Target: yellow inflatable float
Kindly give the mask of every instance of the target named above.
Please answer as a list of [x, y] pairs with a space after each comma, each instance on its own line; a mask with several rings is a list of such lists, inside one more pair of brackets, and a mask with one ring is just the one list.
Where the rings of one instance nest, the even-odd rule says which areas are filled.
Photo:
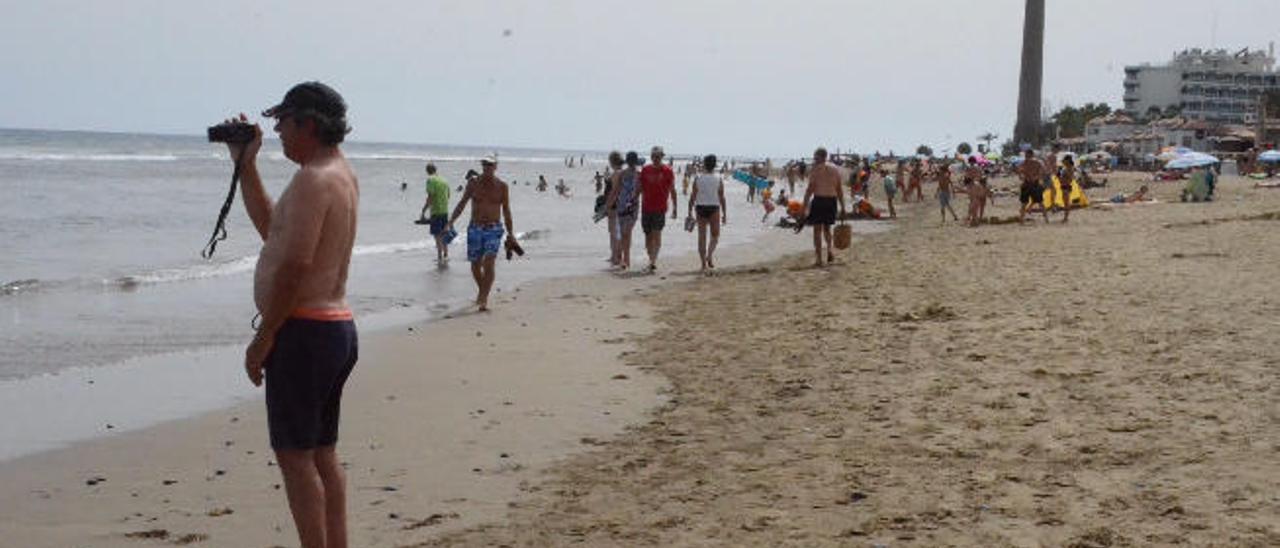
[[[1058, 177], [1053, 177], [1053, 187], [1045, 190], [1041, 203], [1043, 207], [1050, 207], [1065, 208], [1065, 204], [1062, 189], [1062, 185]], [[1072, 181], [1070, 185], [1069, 199], [1073, 208], [1082, 208], [1089, 207], [1089, 201], [1077, 182]]]

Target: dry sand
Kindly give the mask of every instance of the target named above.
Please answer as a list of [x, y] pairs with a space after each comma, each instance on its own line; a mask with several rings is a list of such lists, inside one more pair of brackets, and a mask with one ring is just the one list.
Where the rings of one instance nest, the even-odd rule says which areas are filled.
[[[440, 537], [429, 546], [1177, 546], [1280, 546], [1280, 484], [1275, 326], [1280, 303], [1272, 289], [1280, 191], [1253, 189], [1248, 181], [1229, 179], [1220, 186], [1220, 201], [1208, 204], [1176, 204], [1177, 184], [1154, 185], [1162, 204], [1077, 212], [1070, 224], [939, 228], [936, 203], [906, 206], [900, 229], [854, 246], [837, 268], [803, 269], [812, 257], [802, 254], [743, 274], [693, 282], [652, 298], [659, 326], [627, 360], [652, 367], [672, 382], [671, 400], [651, 421], [604, 446], [565, 462], [502, 522]], [[1112, 186], [1133, 190], [1137, 179], [1112, 176]], [[994, 212], [1013, 215], [1013, 200], [1001, 199]], [[1097, 201], [1116, 189], [1091, 190]]]

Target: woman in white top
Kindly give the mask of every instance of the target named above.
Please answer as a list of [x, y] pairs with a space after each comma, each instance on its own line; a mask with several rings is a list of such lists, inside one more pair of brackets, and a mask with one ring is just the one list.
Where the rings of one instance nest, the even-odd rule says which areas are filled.
[[[689, 200], [689, 216], [692, 217], [696, 211], [698, 235], [698, 249], [701, 262], [701, 272], [707, 275], [714, 267], [712, 257], [718, 241], [721, 223], [727, 224], [727, 212], [725, 206], [724, 190], [722, 177], [715, 174], [717, 159], [715, 155], [707, 155], [703, 162], [703, 172], [695, 178], [692, 193]], [[707, 232], [709, 226], [711, 234], [710, 243], [707, 242]]]

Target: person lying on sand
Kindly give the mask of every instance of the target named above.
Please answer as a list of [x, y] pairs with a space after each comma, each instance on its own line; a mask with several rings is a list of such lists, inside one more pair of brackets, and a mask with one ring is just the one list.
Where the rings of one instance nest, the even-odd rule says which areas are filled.
[[1130, 204], [1140, 202], [1149, 202], [1154, 200], [1148, 196], [1149, 192], [1149, 188], [1147, 185], [1143, 185], [1137, 191], [1130, 195], [1125, 195], [1124, 193], [1120, 193], [1114, 196], [1110, 199], [1110, 202], [1116, 204]]

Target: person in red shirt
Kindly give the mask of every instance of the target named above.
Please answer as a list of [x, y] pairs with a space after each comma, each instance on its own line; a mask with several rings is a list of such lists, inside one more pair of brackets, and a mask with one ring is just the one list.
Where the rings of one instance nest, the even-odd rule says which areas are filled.
[[654, 146], [651, 150], [651, 163], [645, 166], [640, 174], [641, 212], [641, 225], [645, 236], [646, 248], [650, 262], [649, 267], [650, 272], [656, 271], [656, 262], [661, 245], [661, 234], [665, 224], [665, 217], [668, 210], [667, 198], [670, 198], [672, 220], [676, 218], [678, 206], [674, 182], [674, 173], [670, 166], [663, 163], [664, 152], [661, 146]]

